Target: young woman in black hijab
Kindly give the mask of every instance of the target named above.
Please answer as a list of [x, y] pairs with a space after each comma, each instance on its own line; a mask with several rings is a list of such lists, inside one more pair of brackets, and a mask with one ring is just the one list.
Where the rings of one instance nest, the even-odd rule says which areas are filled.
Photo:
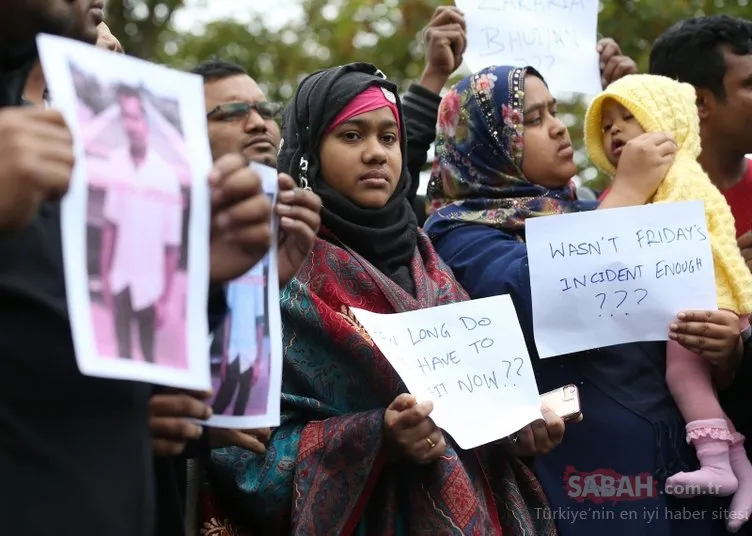
[[461, 452], [430, 419], [431, 402], [418, 403], [349, 309], [356, 306], [378, 313], [398, 313], [466, 300], [468, 296], [436, 254], [427, 237], [418, 230], [416, 218], [406, 197], [410, 179], [404, 162], [405, 140], [404, 119], [395, 86], [370, 64], [358, 63], [315, 73], [303, 81], [285, 116], [279, 167], [323, 198], [322, 228], [311, 256], [282, 296], [285, 359], [283, 379], [282, 424], [274, 432], [266, 454], [260, 457], [238, 449], [215, 450], [213, 468], [215, 490], [223, 493], [225, 516], [216, 511], [204, 527], [217, 529], [228, 512], [233, 522], [262, 534], [339, 535], [426, 534], [501, 535], [554, 535], [550, 514], [544, 516], [545, 500], [534, 476], [518, 459], [509, 457], [498, 444]]

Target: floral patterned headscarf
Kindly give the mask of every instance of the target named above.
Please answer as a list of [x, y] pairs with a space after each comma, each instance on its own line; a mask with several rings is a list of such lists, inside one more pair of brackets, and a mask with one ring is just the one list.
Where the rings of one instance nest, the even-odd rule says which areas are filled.
[[498, 228], [517, 236], [524, 236], [525, 218], [595, 209], [597, 202], [577, 200], [574, 184], [558, 189], [550, 189], [528, 182], [522, 171], [524, 140], [523, 112], [524, 98], [524, 78], [528, 74], [544, 79], [533, 67], [518, 68], [502, 66], [487, 68], [462, 80], [443, 98], [439, 111], [436, 153], [427, 193], [427, 210], [429, 217], [423, 229], [431, 236], [431, 228], [440, 220], [451, 220], [458, 224], [479, 223]]

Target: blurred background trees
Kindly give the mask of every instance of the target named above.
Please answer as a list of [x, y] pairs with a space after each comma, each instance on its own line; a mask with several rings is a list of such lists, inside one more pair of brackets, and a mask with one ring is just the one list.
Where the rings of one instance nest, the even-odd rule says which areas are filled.
[[[317, 69], [360, 59], [375, 63], [402, 87], [419, 77], [423, 67], [420, 31], [428, 21], [434, 9], [451, 0], [300, 0], [303, 15], [278, 27], [271, 27], [262, 16], [256, 16], [248, 23], [226, 20], [213, 21], [197, 32], [179, 32], [173, 23], [180, 10], [190, 7], [199, 8], [212, 0], [108, 0], [108, 23], [129, 54], [186, 69], [214, 55], [241, 64], [259, 82], [269, 99], [284, 102], [291, 97], [298, 81], [307, 74]], [[655, 38], [676, 21], [696, 15], [723, 13], [747, 18], [752, 12], [751, 0], [600, 0], [599, 34], [616, 39], [625, 53], [634, 58], [642, 69], [646, 68], [650, 47]], [[577, 145], [582, 178], [600, 187], [605, 179], [587, 164], [581, 148], [582, 124], [585, 103], [575, 98], [563, 107], [573, 140]]]

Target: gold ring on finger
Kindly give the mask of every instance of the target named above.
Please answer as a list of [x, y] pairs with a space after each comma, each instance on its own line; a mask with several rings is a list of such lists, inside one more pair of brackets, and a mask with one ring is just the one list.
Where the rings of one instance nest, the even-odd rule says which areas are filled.
[[430, 437], [425, 437], [425, 441], [426, 441], [429, 447], [429, 449], [433, 449], [436, 445], [437, 444], [433, 442]]

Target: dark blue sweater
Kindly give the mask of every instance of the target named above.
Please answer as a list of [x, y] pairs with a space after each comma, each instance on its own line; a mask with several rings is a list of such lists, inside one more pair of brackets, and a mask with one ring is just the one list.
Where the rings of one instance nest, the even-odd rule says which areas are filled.
[[[535, 470], [549, 499], [561, 536], [703, 536], [726, 533], [719, 519], [723, 511], [722, 504], [712, 500], [669, 500], [662, 494], [665, 466], [686, 465], [692, 469], [696, 461], [691, 451], [673, 448], [682, 434], [683, 422], [669, 399], [665, 380], [665, 344], [633, 344], [543, 360], [538, 359], [533, 338], [531, 294], [526, 245], [500, 230], [483, 225], [473, 224], [456, 227], [456, 222], [433, 220], [427, 228], [439, 254], [453, 270], [457, 278], [474, 299], [503, 294], [511, 295], [527, 342], [541, 393], [571, 383], [578, 385], [584, 419], [582, 423], [569, 426], [562, 444], [552, 452], [535, 460]], [[587, 366], [598, 361], [602, 370], [619, 361], [630, 363], [629, 367], [615, 369], [617, 381], [636, 383], [650, 377], [660, 393], [646, 394], [645, 400], [627, 407], [624, 393], [614, 397], [613, 386], [599, 385], [587, 371]], [[664, 418], [659, 426], [644, 415], [657, 415], [659, 405]], [[682, 515], [694, 518], [687, 521], [673, 519]]]

